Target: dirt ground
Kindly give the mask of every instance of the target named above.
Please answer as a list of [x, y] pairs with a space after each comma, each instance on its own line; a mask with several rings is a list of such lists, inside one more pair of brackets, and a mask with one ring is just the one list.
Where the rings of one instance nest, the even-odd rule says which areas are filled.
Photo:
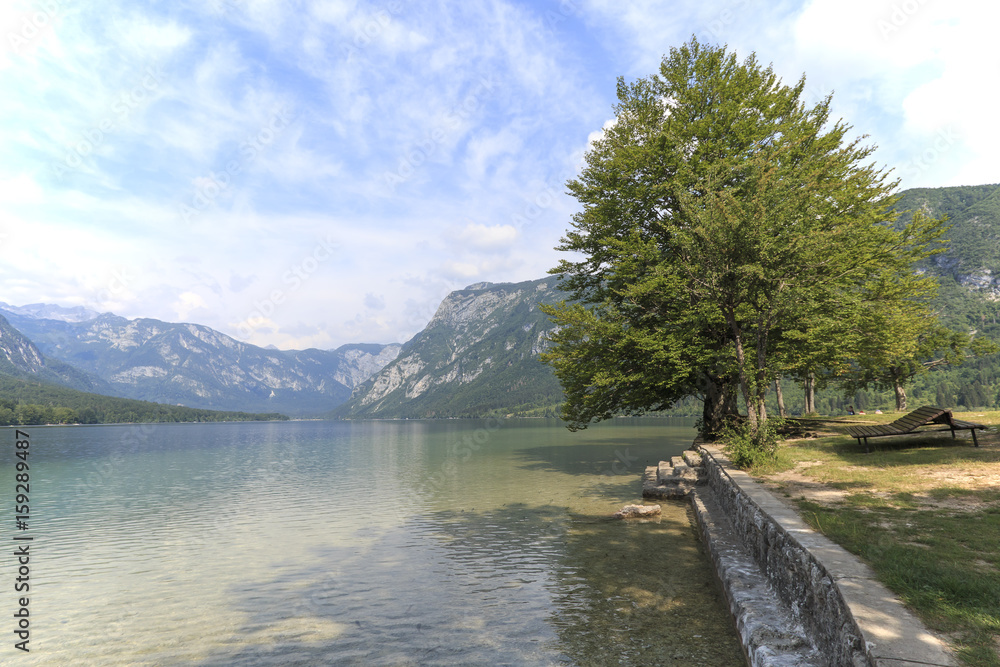
[[[845, 499], [853, 491], [835, 488], [822, 483], [810, 474], [810, 469], [822, 465], [823, 461], [799, 461], [793, 469], [784, 472], [769, 474], [761, 483], [776, 496], [791, 507], [797, 509], [792, 499], [805, 499], [830, 507]], [[1000, 489], [1000, 464], [980, 465], [962, 466], [955, 463], [946, 467], [930, 467], [923, 473], [928, 479], [928, 487], [955, 487], [972, 490]], [[924, 493], [917, 492], [913, 496], [923, 505], [935, 508], [950, 509], [956, 511], [974, 511], [982, 509], [984, 505], [972, 498], [952, 499], [936, 499]], [[1000, 428], [994, 426], [986, 431], [980, 431], [977, 436], [981, 448], [1000, 449]], [[964, 434], [966, 439], [972, 440], [968, 434]]]
[[[976, 512], [1000, 504], [996, 499], [1000, 490], [1000, 461], [967, 460], [960, 457], [945, 464], [928, 466], [923, 470], [910, 468], [902, 479], [897, 478], [893, 482], [913, 491], [908, 500], [916, 502], [921, 509], [942, 510], [952, 516], [967, 512]], [[854, 488], [850, 483], [836, 485], [847, 488], [836, 488], [818, 481], [819, 466], [830, 465], [839, 469], [837, 476], [841, 480], [852, 478], [854, 469], [858, 471], [858, 480], [871, 479], [871, 467], [846, 465], [842, 462], [808, 460], [808, 450], [800, 450], [805, 459], [798, 461], [793, 469], [768, 475], [759, 481], [777, 498], [797, 513], [799, 508], [796, 502], [802, 498], [827, 507], [835, 507], [849, 496], [861, 490], [886, 499], [889, 503], [893, 503], [891, 492], [868, 488], [863, 485]], [[977, 433], [980, 448], [1000, 452], [1000, 425], [991, 425], [987, 431]], [[958, 646], [967, 640], [962, 632], [940, 633], [950, 645]], [[990, 492], [983, 494], [946, 494], [929, 492], [947, 488]], [[969, 433], [959, 434], [971, 449], [972, 443]], [[997, 658], [1000, 659], [1000, 637], [995, 637]], [[975, 561], [986, 570], [993, 567], [989, 562]], [[817, 428], [817, 436], [835, 435]], [[926, 544], [908, 543], [914, 546], [930, 549]], [[788, 441], [793, 446], [796, 440]], [[841, 474], [845, 470], [852, 474]]]

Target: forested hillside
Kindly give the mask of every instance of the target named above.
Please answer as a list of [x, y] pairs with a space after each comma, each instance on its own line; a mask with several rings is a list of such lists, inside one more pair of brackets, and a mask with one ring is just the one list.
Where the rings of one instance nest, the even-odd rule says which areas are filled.
[[[923, 262], [923, 270], [937, 275], [939, 287], [934, 307], [943, 323], [954, 331], [973, 332], [976, 337], [1000, 342], [1000, 184], [988, 185], [914, 189], [903, 191], [895, 209], [901, 212], [899, 224], [907, 222], [915, 211], [923, 211], [934, 217], [947, 216], [952, 227], [945, 235], [949, 239], [948, 250]], [[943, 365], [915, 377], [908, 389], [910, 406], [931, 404], [952, 408], [975, 409], [1000, 407], [1000, 355], [995, 354], [976, 358], [969, 358], [958, 364]], [[850, 405], [860, 409], [889, 411], [894, 407], [892, 391], [861, 390], [846, 396], [835, 383], [817, 393], [817, 408], [820, 413], [840, 414]], [[803, 396], [801, 386], [783, 386], [786, 405], [792, 413], [801, 411]], [[778, 409], [772, 395], [772, 409]]]
[[927, 264], [943, 277], [948, 277], [974, 290], [982, 290], [1000, 297], [1000, 185], [988, 185], [936, 188], [920, 188], [904, 191], [896, 208], [904, 213], [900, 216], [900, 224], [907, 222], [915, 211], [923, 211], [934, 217], [947, 216], [952, 227], [946, 235], [950, 242], [947, 252], [932, 258]]
[[0, 374], [0, 425], [129, 423], [251, 421], [287, 420], [287, 416], [276, 413], [223, 412], [168, 405], [82, 392], [67, 388]]

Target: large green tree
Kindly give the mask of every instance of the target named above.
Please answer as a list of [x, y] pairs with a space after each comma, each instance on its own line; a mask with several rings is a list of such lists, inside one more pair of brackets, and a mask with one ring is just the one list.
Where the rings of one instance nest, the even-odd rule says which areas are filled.
[[849, 137], [850, 126], [830, 119], [830, 97], [808, 108], [801, 99], [805, 78], [790, 86], [752, 56], [741, 62], [723, 47], [704, 45], [693, 39], [663, 58], [659, 74], [629, 84], [619, 78], [615, 120], [587, 152], [585, 169], [567, 186], [582, 206], [558, 249], [574, 254], [554, 269], [574, 298], [547, 311], [561, 328], [547, 357], [568, 394], [564, 414], [574, 428], [619, 411], [636, 412], [664, 407], [684, 396], [700, 395], [730, 407], [705, 411], [720, 416], [730, 411], [733, 381], [743, 398], [754, 433], [768, 420], [764, 400], [769, 384], [782, 372], [806, 373], [845, 365], [857, 341], [855, 320], [884, 300], [920, 296], [873, 288], [897, 276], [910, 276], [908, 285], [928, 288], [911, 270], [912, 262], [933, 252], [944, 222], [918, 216], [901, 232], [892, 228], [893, 180], [867, 161], [875, 149]]

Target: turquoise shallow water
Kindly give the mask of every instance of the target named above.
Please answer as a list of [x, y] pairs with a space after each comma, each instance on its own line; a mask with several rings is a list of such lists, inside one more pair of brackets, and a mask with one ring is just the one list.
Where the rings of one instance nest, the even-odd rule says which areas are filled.
[[[639, 500], [641, 469], [686, 448], [695, 434], [689, 421], [620, 420], [572, 434], [554, 420], [484, 421], [315, 422], [31, 428], [31, 638], [29, 655], [13, 649], [14, 639], [0, 645], [0, 661], [27, 665], [316, 664], [398, 665], [743, 664], [738, 645], [683, 503], [667, 504], [659, 521], [626, 524], [607, 517], [622, 504]], [[17, 600], [12, 588], [16, 565], [9, 556], [0, 562], [0, 616], [11, 618]], [[3, 429], [9, 442], [0, 466], [0, 492], [13, 500], [14, 430]], [[13, 517], [5, 501], [2, 540], [13, 536]]]

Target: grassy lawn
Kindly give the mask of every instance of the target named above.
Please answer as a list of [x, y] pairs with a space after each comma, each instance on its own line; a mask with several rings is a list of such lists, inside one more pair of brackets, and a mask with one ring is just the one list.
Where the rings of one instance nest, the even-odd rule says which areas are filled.
[[1000, 666], [1000, 412], [955, 413], [959, 419], [998, 426], [979, 435], [980, 447], [975, 449], [967, 431], [954, 441], [949, 433], [872, 439], [868, 442], [877, 449], [867, 455], [852, 437], [834, 434], [851, 421], [889, 422], [899, 416], [892, 414], [846, 417], [813, 426], [821, 437], [785, 441], [776, 470], [756, 472], [774, 490], [792, 500], [809, 524], [866, 561], [889, 587], [934, 630], [948, 637], [964, 664]]

